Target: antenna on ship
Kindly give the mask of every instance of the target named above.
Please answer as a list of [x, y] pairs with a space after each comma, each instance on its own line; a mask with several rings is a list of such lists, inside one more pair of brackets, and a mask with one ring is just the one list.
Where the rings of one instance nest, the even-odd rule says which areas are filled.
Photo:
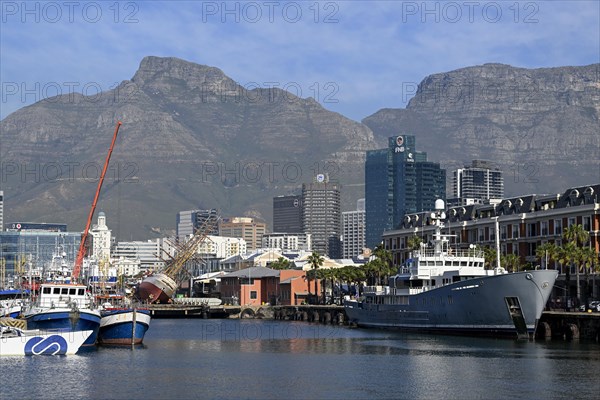
[[445, 202], [441, 199], [437, 199], [435, 202], [435, 211], [430, 214], [431, 218], [435, 225], [434, 250], [434, 254], [440, 254], [443, 250], [441, 230], [443, 227], [443, 221], [446, 217], [445, 210]]

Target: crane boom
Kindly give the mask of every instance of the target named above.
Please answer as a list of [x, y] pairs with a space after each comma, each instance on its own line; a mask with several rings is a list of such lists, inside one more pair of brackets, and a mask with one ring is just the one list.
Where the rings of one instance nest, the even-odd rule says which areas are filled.
[[96, 207], [104, 179], [110, 160], [115, 143], [117, 138], [118, 132], [122, 122], [118, 121], [116, 125], [111, 144], [99, 179], [97, 188], [91, 207], [84, 232], [80, 244], [78, 253], [75, 262], [72, 275], [72, 279], [76, 282], [79, 280], [79, 276], [81, 272], [81, 268], [83, 261], [88, 236], [91, 223]]

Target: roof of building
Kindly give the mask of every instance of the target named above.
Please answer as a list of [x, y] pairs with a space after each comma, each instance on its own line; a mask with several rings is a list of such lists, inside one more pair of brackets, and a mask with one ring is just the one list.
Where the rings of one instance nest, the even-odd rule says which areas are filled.
[[223, 276], [222, 278], [258, 278], [275, 277], [279, 277], [279, 271], [264, 267], [252, 267], [233, 272]]

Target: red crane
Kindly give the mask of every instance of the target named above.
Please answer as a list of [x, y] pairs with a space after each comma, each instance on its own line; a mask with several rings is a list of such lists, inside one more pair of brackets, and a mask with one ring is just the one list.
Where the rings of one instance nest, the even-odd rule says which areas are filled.
[[78, 281], [85, 252], [87, 240], [92, 219], [94, 214], [101, 189], [111, 156], [117, 137], [119, 129], [122, 123], [122, 122], [118, 120], [113, 137], [99, 180], [97, 188], [90, 211], [85, 228], [73, 270], [72, 277], [74, 283]]

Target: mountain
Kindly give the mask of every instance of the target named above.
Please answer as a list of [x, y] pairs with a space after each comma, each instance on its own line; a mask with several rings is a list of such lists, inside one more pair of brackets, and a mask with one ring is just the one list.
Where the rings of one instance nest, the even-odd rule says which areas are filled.
[[359, 123], [325, 109], [311, 98], [302, 99], [280, 89], [245, 89], [219, 69], [172, 58], [145, 57], [133, 77], [111, 91], [88, 97], [72, 93], [46, 99], [14, 112], [0, 122], [1, 187], [5, 197], [4, 221], [67, 222], [71, 231], [83, 229], [117, 119], [123, 122], [98, 207], [107, 214], [107, 223], [119, 240], [150, 238], [174, 233], [177, 211], [198, 208], [219, 208], [224, 216], [252, 216], [271, 223], [272, 197], [298, 191], [302, 183], [310, 182], [315, 174], [325, 172], [342, 184], [343, 210], [354, 209], [356, 199], [364, 196], [364, 151], [385, 146], [387, 137], [403, 133], [416, 135], [418, 150], [427, 151], [430, 159], [451, 170], [475, 159], [495, 160], [505, 173], [506, 195], [563, 192], [566, 188], [600, 181], [600, 64], [578, 67], [526, 69], [499, 64], [486, 64], [425, 77], [405, 109], [382, 109]]
[[526, 69], [500, 64], [486, 64], [428, 76], [419, 84], [415, 94], [405, 109], [383, 109], [361, 121], [373, 130], [377, 140], [381, 142], [384, 138], [401, 133], [414, 134], [417, 138], [417, 148], [428, 152], [430, 159], [441, 162], [449, 171], [469, 163], [473, 158], [495, 161], [504, 172], [506, 195], [514, 195], [532, 193], [558, 193], [571, 186], [600, 182], [600, 64], [577, 67]]
[[330, 179], [345, 183], [344, 199], [349, 208], [364, 190], [364, 151], [376, 147], [372, 132], [366, 126], [324, 109], [313, 98], [303, 99], [279, 89], [245, 89], [218, 69], [173, 58], [145, 57], [131, 80], [124, 81], [114, 90], [90, 97], [68, 94], [44, 100], [18, 110], [1, 121], [0, 155], [3, 166], [2, 188], [5, 195], [5, 221], [67, 222], [70, 230], [83, 230], [98, 180], [117, 119], [123, 122], [97, 209], [107, 213], [107, 223], [119, 240], [146, 238], [173, 233], [177, 211], [198, 208], [219, 208], [225, 216], [248, 215], [271, 222], [273, 196], [295, 192], [317, 173], [329, 172]]

